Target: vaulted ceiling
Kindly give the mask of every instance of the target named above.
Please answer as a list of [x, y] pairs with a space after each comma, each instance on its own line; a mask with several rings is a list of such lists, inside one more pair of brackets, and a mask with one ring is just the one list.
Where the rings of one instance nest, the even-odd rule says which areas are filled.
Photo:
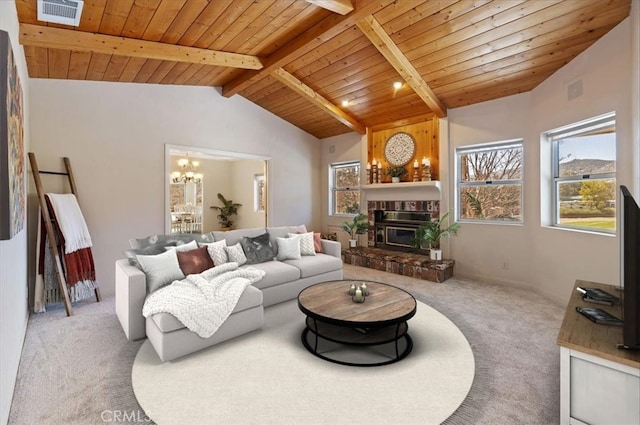
[[[79, 27], [39, 22], [35, 0], [16, 0], [20, 29], [20, 42], [24, 47], [30, 77], [38, 78], [85, 80], [222, 87], [224, 97], [240, 95], [320, 139], [353, 131], [364, 133], [367, 127], [409, 123], [447, 114], [448, 109], [529, 91], [578, 55], [629, 15], [631, 0], [224, 0], [85, 0]], [[404, 84], [397, 90], [392, 85], [396, 80]]]

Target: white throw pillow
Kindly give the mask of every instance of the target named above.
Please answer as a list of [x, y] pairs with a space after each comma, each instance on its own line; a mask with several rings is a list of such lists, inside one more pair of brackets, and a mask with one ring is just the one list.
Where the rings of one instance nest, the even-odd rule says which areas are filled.
[[314, 237], [313, 232], [309, 232], [305, 233], [297, 234], [289, 233], [288, 235], [289, 237], [296, 236], [300, 236], [300, 254], [303, 256], [307, 256], [316, 255], [314, 243]]
[[185, 277], [179, 266], [176, 249], [172, 249], [157, 255], [137, 255], [138, 262], [145, 273], [148, 293], [152, 293], [158, 289], [169, 284], [175, 280], [183, 279]]
[[195, 240], [189, 241], [191, 242], [180, 244], [182, 245], [170, 246], [164, 248], [168, 251], [172, 250], [180, 252], [185, 252], [193, 250], [198, 248], [198, 244]]
[[224, 248], [227, 254], [229, 262], [236, 262], [240, 265], [244, 264], [248, 261], [240, 244], [241, 243], [237, 243], [237, 244], [230, 246]]
[[219, 266], [220, 265], [228, 262], [227, 253], [225, 249], [227, 246], [226, 241], [227, 240], [223, 239], [217, 242], [209, 243], [200, 243], [201, 246], [206, 246], [209, 254], [213, 261], [215, 266]]
[[288, 238], [279, 238], [281, 237], [276, 238], [278, 247], [277, 260], [281, 261], [291, 259], [301, 259], [300, 246], [300, 235], [295, 234]]

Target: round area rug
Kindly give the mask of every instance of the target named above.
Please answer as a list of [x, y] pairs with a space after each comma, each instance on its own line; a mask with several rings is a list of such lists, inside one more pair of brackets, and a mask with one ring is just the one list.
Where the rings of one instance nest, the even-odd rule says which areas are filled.
[[385, 366], [364, 368], [339, 365], [315, 357], [303, 347], [300, 337], [305, 319], [295, 300], [266, 308], [264, 328], [171, 362], [162, 363], [148, 340], [143, 344], [135, 359], [132, 371], [132, 385], [139, 404], [151, 419], [160, 425], [181, 424], [276, 424], [280, 425], [315, 424], [339, 425], [344, 424], [421, 424], [440, 424], [461, 405], [472, 385], [475, 366], [472, 350], [463, 334], [447, 317], [421, 302], [417, 302], [417, 313], [408, 323], [414, 346], [410, 355], [400, 362]]

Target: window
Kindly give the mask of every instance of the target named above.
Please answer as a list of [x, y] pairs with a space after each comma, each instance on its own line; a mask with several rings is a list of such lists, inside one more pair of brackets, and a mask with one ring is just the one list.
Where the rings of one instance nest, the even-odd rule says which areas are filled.
[[360, 212], [360, 162], [349, 162], [345, 163], [331, 164], [330, 169], [330, 197], [330, 214], [334, 215], [347, 214], [356, 214]]
[[616, 203], [616, 141], [615, 114], [611, 113], [606, 115], [548, 132], [545, 137], [551, 143], [553, 184], [553, 226], [609, 233], [614, 233], [616, 226]]
[[523, 144], [522, 139], [494, 144], [459, 148], [456, 150], [457, 166], [457, 203], [458, 219], [462, 221], [489, 222], [501, 222], [522, 223], [523, 175]]
[[254, 174], [254, 212], [264, 212], [266, 203], [266, 190], [265, 174]]

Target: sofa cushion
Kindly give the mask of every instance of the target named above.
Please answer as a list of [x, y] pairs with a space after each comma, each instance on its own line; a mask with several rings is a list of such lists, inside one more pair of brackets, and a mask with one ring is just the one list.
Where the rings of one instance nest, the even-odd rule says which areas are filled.
[[246, 264], [247, 259], [239, 242], [231, 246], [227, 246], [224, 248], [227, 254], [229, 262], [236, 262], [240, 265]]
[[284, 283], [300, 279], [300, 270], [297, 268], [279, 261], [270, 261], [268, 262], [261, 263], [248, 266], [256, 269], [265, 271], [265, 276], [260, 280], [252, 284], [258, 289], [262, 289], [278, 285]]
[[228, 260], [227, 254], [225, 249], [226, 245], [226, 239], [221, 239], [223, 240], [211, 243], [200, 243], [201, 246], [206, 246], [209, 254], [213, 261], [215, 266], [219, 266], [229, 261]]
[[185, 277], [180, 268], [177, 256], [177, 251], [173, 249], [157, 255], [138, 255], [137, 259], [146, 275], [147, 291], [151, 293], [175, 280], [183, 279]]
[[224, 232], [222, 231], [216, 231], [210, 232], [210, 235], [217, 241], [224, 239], [226, 240], [227, 246], [235, 245], [241, 241], [243, 237], [254, 237], [262, 235], [265, 231], [265, 227], [257, 227], [259, 228], [238, 229]]
[[[232, 314], [258, 306], [262, 304], [263, 297], [262, 292], [251, 285], [249, 285], [241, 295], [236, 306], [232, 312]], [[176, 317], [168, 313], [153, 314], [149, 319], [154, 321], [157, 327], [163, 332], [169, 332], [181, 329], [185, 327]]]
[[300, 270], [301, 279], [321, 274], [328, 272], [342, 269], [343, 266], [342, 259], [326, 254], [319, 253], [314, 256], [304, 256], [298, 260], [287, 260], [283, 262], [297, 268]]
[[206, 247], [204, 247], [182, 252], [177, 249], [177, 256], [180, 268], [185, 275], [202, 273], [204, 271], [214, 267], [214, 263], [209, 254]]
[[307, 231], [305, 225], [300, 225], [298, 226], [287, 226], [267, 227], [266, 229], [270, 236], [271, 242], [277, 254], [277, 245], [276, 238], [280, 237], [285, 239], [289, 233], [306, 233]]
[[247, 259], [247, 264], [255, 264], [273, 260], [275, 256], [275, 252], [270, 241], [269, 234], [265, 233], [256, 237], [243, 237], [240, 243]]
[[277, 260], [280, 261], [291, 259], [301, 259], [300, 244], [300, 235], [295, 235], [289, 238], [282, 238], [278, 237], [277, 240], [278, 251], [277, 256]]

